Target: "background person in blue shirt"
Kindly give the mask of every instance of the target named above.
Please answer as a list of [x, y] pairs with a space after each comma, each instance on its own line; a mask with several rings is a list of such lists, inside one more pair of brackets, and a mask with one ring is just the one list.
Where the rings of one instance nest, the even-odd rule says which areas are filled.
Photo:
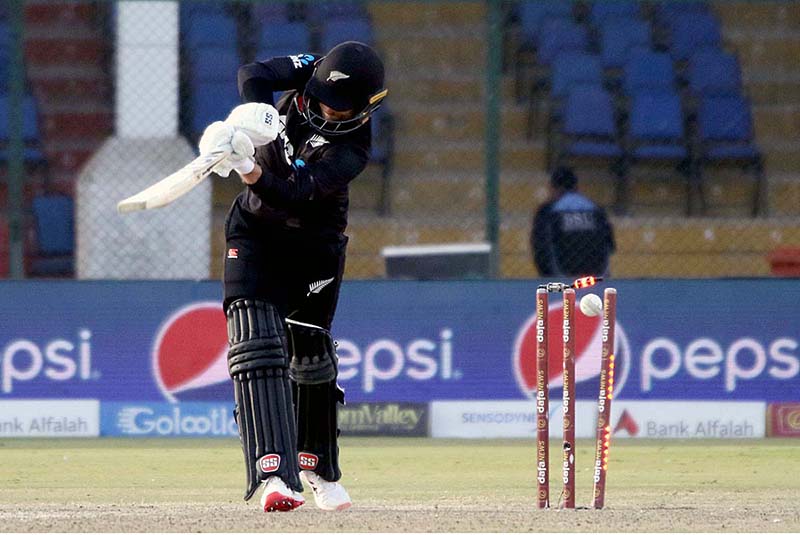
[[530, 240], [534, 263], [541, 276], [602, 276], [608, 274], [609, 258], [615, 249], [613, 232], [605, 210], [577, 191], [578, 185], [577, 177], [571, 169], [566, 167], [557, 167], [550, 178], [550, 199], [539, 207], [534, 217]]

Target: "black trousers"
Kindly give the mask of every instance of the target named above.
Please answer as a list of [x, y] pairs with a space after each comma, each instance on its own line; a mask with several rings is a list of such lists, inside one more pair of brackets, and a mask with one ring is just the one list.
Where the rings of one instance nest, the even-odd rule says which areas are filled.
[[[226, 244], [224, 278], [224, 310], [232, 302], [241, 298], [256, 298], [264, 300], [275, 306], [282, 317], [316, 325], [330, 330], [335, 312], [345, 264], [345, 254], [347, 239], [344, 235], [322, 236], [302, 230], [267, 224], [259, 221], [235, 203], [228, 216], [225, 226]], [[329, 481], [337, 481], [341, 476], [338, 460], [337, 404], [343, 401], [343, 396], [335, 381], [314, 385], [299, 385], [292, 382], [295, 414], [285, 414], [285, 418], [296, 418], [298, 432], [295, 455], [299, 452], [315, 455], [318, 460], [315, 471]], [[310, 292], [311, 285], [332, 279], [319, 292]]]
[[[225, 226], [226, 247], [224, 269], [224, 310], [233, 301], [240, 298], [260, 298], [273, 304], [284, 318], [290, 315], [292, 319], [321, 326], [330, 329], [336, 309], [344, 268], [347, 239], [345, 235], [322, 236], [300, 229], [287, 228], [261, 222], [234, 203], [228, 215]], [[309, 295], [310, 284], [334, 278], [318, 293]]]

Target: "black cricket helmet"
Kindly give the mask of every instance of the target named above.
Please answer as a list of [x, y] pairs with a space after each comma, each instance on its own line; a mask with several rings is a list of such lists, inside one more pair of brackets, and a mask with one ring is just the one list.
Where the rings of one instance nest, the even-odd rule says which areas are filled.
[[[315, 130], [323, 134], [336, 135], [352, 132], [365, 123], [367, 119], [381, 104], [388, 91], [384, 87], [384, 66], [376, 52], [369, 46], [361, 42], [347, 41], [336, 46], [318, 62], [312, 75], [305, 87], [301, 109], [305, 118]], [[322, 115], [319, 102], [337, 111], [353, 110], [354, 114], [350, 119], [336, 121], [327, 119]]]

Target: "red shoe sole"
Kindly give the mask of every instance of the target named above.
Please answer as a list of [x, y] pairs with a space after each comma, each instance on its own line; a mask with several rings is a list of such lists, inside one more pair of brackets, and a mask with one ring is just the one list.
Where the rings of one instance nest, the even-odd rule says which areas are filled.
[[291, 511], [299, 507], [305, 503], [304, 501], [299, 501], [276, 492], [274, 492], [267, 496], [264, 507], [264, 512], [273, 512], [277, 511], [282, 512], [286, 512]]

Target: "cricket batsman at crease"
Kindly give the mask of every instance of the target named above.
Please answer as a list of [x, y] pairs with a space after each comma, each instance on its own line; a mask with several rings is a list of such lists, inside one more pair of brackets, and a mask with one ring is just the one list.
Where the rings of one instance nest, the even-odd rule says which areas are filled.
[[[199, 141], [200, 155], [223, 152], [231, 154], [213, 168], [216, 173], [226, 178], [235, 170], [245, 187], [233, 202], [225, 222], [224, 301], [229, 341], [228, 365], [235, 392], [235, 411], [246, 467], [246, 501], [261, 489], [261, 504], [265, 511], [290, 511], [304, 504], [303, 482], [312, 489], [317, 507], [329, 511], [349, 509], [352, 501], [340, 481], [337, 418], [337, 405], [344, 402], [344, 392], [337, 384], [337, 356], [330, 331], [344, 271], [347, 240], [348, 184], [364, 170], [370, 156], [371, 134], [370, 117], [386, 97], [383, 63], [375, 51], [365, 44], [351, 41], [339, 44], [323, 56], [308, 53], [245, 64], [238, 71], [238, 90], [244, 103], [233, 109], [225, 120], [210, 124]], [[274, 104], [273, 93], [284, 91], [281, 99]]]

